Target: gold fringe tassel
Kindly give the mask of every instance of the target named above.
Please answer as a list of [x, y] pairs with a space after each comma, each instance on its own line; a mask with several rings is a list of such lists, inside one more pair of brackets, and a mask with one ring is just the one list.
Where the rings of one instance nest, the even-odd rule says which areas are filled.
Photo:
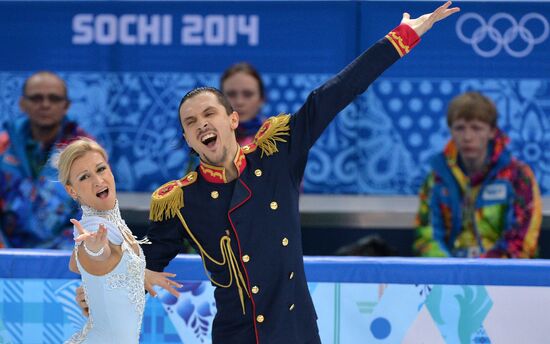
[[175, 217], [179, 211], [184, 205], [183, 198], [183, 190], [180, 186], [176, 186], [169, 193], [161, 197], [157, 197], [153, 194], [150, 209], [150, 214], [149, 219], [156, 222], [161, 221]]
[[277, 142], [286, 142], [288, 141], [282, 137], [285, 136], [289, 136], [290, 127], [289, 125], [290, 115], [286, 114], [281, 114], [279, 115], [268, 119], [269, 125], [265, 131], [260, 130], [256, 138], [256, 143], [258, 147], [262, 150], [261, 157], [265, 156], [263, 155], [269, 156], [277, 152], [278, 153]]

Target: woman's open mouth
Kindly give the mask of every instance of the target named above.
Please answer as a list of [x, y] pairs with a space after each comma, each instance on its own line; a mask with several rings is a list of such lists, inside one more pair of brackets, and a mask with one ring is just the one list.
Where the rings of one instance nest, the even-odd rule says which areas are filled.
[[101, 191], [97, 193], [96, 194], [97, 197], [101, 199], [104, 199], [108, 197], [109, 193], [109, 189], [107, 188], [106, 188]]

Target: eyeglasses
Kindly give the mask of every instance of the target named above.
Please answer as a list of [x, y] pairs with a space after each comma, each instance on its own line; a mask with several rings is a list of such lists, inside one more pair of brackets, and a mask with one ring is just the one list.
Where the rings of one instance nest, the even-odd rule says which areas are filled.
[[229, 98], [236, 98], [239, 94], [244, 98], [249, 99], [253, 97], [257, 94], [257, 92], [250, 90], [244, 90], [240, 91], [234, 90], [229, 90], [225, 92], [226, 97]]
[[50, 94], [46, 95], [42, 94], [33, 94], [31, 95], [24, 95], [24, 98], [35, 104], [43, 103], [47, 98], [50, 103], [52, 103], [57, 104], [67, 100], [66, 96], [62, 96], [54, 94]]

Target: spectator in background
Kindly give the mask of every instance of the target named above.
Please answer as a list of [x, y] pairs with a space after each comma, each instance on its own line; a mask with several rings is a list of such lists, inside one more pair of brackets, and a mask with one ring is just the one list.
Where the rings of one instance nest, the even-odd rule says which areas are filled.
[[432, 169], [420, 191], [420, 206], [417, 218], [416, 240], [413, 247], [417, 254], [430, 257], [481, 257], [504, 258], [532, 258], [536, 254], [541, 223], [541, 203], [540, 192], [534, 175], [529, 166], [513, 157], [507, 148], [509, 140], [497, 127], [497, 109], [490, 99], [477, 92], [468, 92], [454, 98], [448, 107], [447, 121], [452, 137], [442, 153], [435, 156], [431, 162]]
[[237, 140], [239, 145], [243, 146], [251, 143], [256, 133], [259, 129], [263, 122], [263, 118], [259, 115], [265, 100], [265, 94], [264, 85], [259, 73], [253, 66], [246, 62], [242, 62], [233, 65], [224, 71], [220, 80], [220, 88], [222, 92], [228, 99], [232, 107], [239, 115], [239, 125], [236, 131]]
[[48, 162], [52, 154], [60, 147], [78, 137], [87, 135], [76, 123], [67, 119], [66, 115], [70, 105], [66, 84], [58, 75], [47, 71], [41, 71], [30, 76], [24, 83], [19, 103], [20, 108], [26, 115], [7, 123], [0, 134], [0, 230], [3, 240], [3, 246], [17, 248], [36, 248], [69, 249], [73, 247], [72, 225], [68, 220], [77, 216], [79, 211], [71, 198], [66, 194], [63, 186], [56, 181], [57, 171]]

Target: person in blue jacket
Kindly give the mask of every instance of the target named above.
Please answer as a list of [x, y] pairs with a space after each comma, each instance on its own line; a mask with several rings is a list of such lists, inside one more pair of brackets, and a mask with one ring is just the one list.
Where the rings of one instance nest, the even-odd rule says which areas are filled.
[[31, 75], [24, 83], [19, 103], [20, 108], [24, 115], [6, 123], [0, 134], [0, 247], [23, 248], [69, 249], [73, 246], [72, 237], [72, 225], [69, 220], [78, 215], [80, 211], [73, 201], [66, 193], [62, 185], [57, 182], [57, 171], [49, 162], [51, 156], [60, 148], [77, 138], [90, 136], [77, 123], [67, 118], [70, 102], [65, 82], [57, 74], [47, 71], [41, 71]]
[[215, 296], [217, 311], [213, 324], [212, 335], [214, 343], [248, 344], [253, 343], [285, 344], [320, 343], [314, 307], [308, 290], [304, 270], [298, 205], [299, 191], [310, 148], [335, 116], [359, 95], [383, 72], [418, 43], [420, 37], [436, 22], [459, 10], [448, 2], [431, 13], [412, 20], [405, 12], [400, 25], [362, 54], [342, 71], [310, 94], [305, 103], [294, 115], [281, 115], [267, 119], [258, 132], [251, 144], [241, 147], [234, 136], [239, 124], [239, 117], [223, 94], [215, 88], [205, 87], [192, 90], [182, 98], [179, 108], [179, 116], [187, 142], [200, 156], [200, 165], [183, 178], [166, 183], [153, 193], [150, 217], [152, 223], [147, 235], [152, 243], [143, 247], [148, 270], [162, 271], [177, 254], [186, 239], [202, 257], [209, 278], [216, 287]]

